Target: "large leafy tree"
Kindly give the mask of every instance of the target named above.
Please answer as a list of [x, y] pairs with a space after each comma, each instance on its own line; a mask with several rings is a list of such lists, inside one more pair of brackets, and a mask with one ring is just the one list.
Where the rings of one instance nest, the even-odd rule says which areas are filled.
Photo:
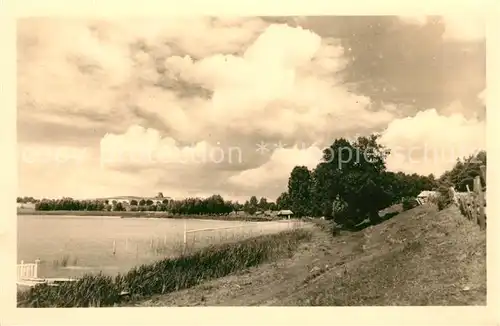
[[311, 173], [306, 166], [296, 166], [292, 171], [289, 178], [288, 185], [288, 192], [289, 198], [291, 205], [291, 209], [295, 215], [300, 216], [310, 215], [311, 211], [311, 194], [312, 182]]
[[260, 198], [258, 205], [259, 209], [264, 210], [264, 211], [270, 208], [268, 207], [270, 206], [266, 198], [265, 197], [261, 197], [263, 198]]
[[286, 192], [284, 192], [280, 194], [276, 201], [276, 208], [280, 210], [285, 209], [290, 209], [290, 201], [289, 194]]
[[338, 194], [339, 184], [338, 186], [339, 179], [337, 176], [335, 171], [325, 162], [320, 162], [312, 173], [311, 198], [312, 207], [311, 212], [313, 216], [324, 216], [328, 218], [332, 217], [332, 206], [335, 199]]
[[[288, 193], [291, 205], [301, 214], [310, 213], [315, 216], [332, 217], [340, 223], [345, 224], [356, 224], [368, 217], [373, 221], [379, 220], [379, 210], [401, 201], [405, 197], [417, 196], [421, 190], [430, 190], [436, 188], [436, 181], [434, 176], [420, 176], [416, 174], [410, 175], [401, 172], [395, 173], [386, 171], [386, 158], [391, 152], [379, 143], [379, 135], [373, 135], [366, 137], [360, 137], [353, 141], [342, 138], [337, 139], [328, 147], [324, 149], [322, 158], [311, 174], [303, 167], [296, 167], [290, 175]], [[283, 193], [278, 203], [286, 197]], [[306, 200], [311, 205], [305, 205]]]
[[355, 142], [350, 142], [342, 138], [335, 141], [329, 148], [325, 149], [323, 157], [323, 161], [327, 163], [327, 166], [334, 181], [338, 198], [347, 204], [349, 213], [345, 216], [350, 220], [345, 222], [356, 223], [361, 221], [368, 217], [373, 220], [378, 219], [378, 211], [391, 203], [391, 196], [388, 191], [384, 173], [386, 168], [385, 161], [389, 151], [378, 143], [378, 135], [373, 135], [369, 137], [359, 137]]
[[252, 215], [256, 213], [258, 209], [258, 205], [259, 203], [256, 196], [251, 196], [250, 200], [244, 203], [244, 211]]

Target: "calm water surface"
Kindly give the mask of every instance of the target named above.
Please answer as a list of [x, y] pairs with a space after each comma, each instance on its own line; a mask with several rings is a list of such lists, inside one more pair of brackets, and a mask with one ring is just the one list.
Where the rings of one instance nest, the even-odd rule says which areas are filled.
[[39, 277], [59, 277], [80, 276], [85, 273], [101, 271], [106, 274], [113, 275], [124, 272], [137, 265], [150, 262], [179, 253], [183, 240], [184, 222], [188, 230], [223, 227], [242, 226], [227, 230], [207, 231], [188, 234], [187, 244], [199, 246], [280, 231], [290, 227], [285, 223], [261, 222], [236, 222], [230, 221], [162, 219], [103, 217], [24, 215], [18, 215], [18, 261], [33, 262], [37, 258], [41, 260]]

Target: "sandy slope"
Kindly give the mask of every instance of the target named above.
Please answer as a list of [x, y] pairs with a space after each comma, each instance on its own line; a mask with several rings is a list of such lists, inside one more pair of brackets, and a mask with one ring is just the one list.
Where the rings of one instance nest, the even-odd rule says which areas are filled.
[[460, 214], [454, 206], [439, 213], [433, 206], [421, 206], [401, 214], [383, 223], [358, 232], [342, 234], [333, 238], [323, 231], [315, 230], [313, 240], [301, 246], [300, 250], [291, 258], [259, 266], [237, 274], [208, 282], [192, 288], [134, 303], [138, 306], [176, 306], [213, 305], [234, 306], [270, 305], [334, 305], [338, 306], [355, 305], [486, 305], [486, 234]]

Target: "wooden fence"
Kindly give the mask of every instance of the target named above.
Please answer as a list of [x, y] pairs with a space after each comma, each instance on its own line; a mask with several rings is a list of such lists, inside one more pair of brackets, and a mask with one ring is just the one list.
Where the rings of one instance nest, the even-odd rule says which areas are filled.
[[[459, 208], [463, 215], [467, 217], [470, 220], [475, 222], [479, 225], [481, 230], [486, 230], [486, 186], [484, 189], [481, 184], [481, 177], [477, 176], [474, 180], [472, 192], [467, 185], [467, 193], [457, 193], [453, 187], [450, 187], [450, 193], [455, 203]], [[486, 181], [486, 174], [485, 167], [481, 167], [482, 176]]]
[[[265, 227], [273, 224], [271, 223], [283, 224], [287, 224], [288, 229], [292, 229], [301, 228], [307, 224], [299, 220], [292, 220], [288, 219], [286, 220], [279, 220], [272, 222], [265, 222], [265, 224], [260, 224], [263, 222], [246, 222], [245, 224], [229, 226], [225, 227], [215, 227], [198, 229], [194, 229], [188, 230], [187, 227], [186, 220], [184, 221], [183, 242], [183, 251], [186, 251], [187, 247], [187, 240], [188, 234], [196, 235], [198, 233], [208, 232], [212, 231], [216, 231], [244, 229], [253, 228], [257, 227], [261, 234], [266, 231]], [[264, 227], [264, 229], [260, 228]]]
[[25, 264], [24, 261], [20, 261], [22, 263], [17, 265], [17, 281], [25, 280], [30, 279], [34, 279], [38, 278], [38, 267], [39, 261], [37, 260], [33, 263]]

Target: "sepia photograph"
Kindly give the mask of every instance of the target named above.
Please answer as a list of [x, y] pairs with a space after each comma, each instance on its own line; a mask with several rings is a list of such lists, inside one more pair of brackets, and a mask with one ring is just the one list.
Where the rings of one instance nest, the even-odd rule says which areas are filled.
[[472, 15], [465, 17], [448, 15], [210, 16], [168, 16], [124, 18], [42, 16], [17, 18], [17, 267], [17, 308], [252, 306], [486, 306], [487, 155], [486, 140], [486, 19]]

